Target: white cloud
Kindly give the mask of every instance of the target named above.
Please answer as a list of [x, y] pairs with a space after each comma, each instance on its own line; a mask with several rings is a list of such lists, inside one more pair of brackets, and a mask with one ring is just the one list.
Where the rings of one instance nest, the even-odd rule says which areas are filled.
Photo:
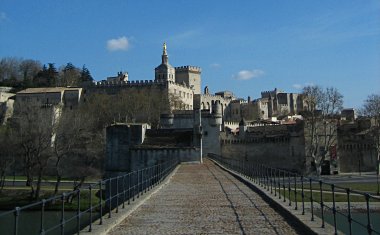
[[307, 86], [314, 86], [314, 84], [312, 83], [305, 83], [303, 84], [293, 84], [292, 87], [298, 90], [300, 90]]
[[116, 39], [111, 39], [107, 41], [107, 49], [110, 51], [116, 51], [123, 50], [125, 51], [129, 49], [130, 45], [129, 41], [127, 37], [123, 36]]
[[264, 73], [264, 71], [257, 69], [253, 69], [255, 70], [242, 70], [237, 73], [237, 74], [232, 76], [234, 79], [239, 80], [249, 80], [255, 78], [256, 78], [263, 75]]
[[211, 66], [209, 67], [214, 68], [219, 68], [222, 66], [218, 63], [213, 63], [209, 65]]
[[299, 84], [294, 84], [292, 85], [293, 87], [294, 88], [299, 90], [303, 88], [303, 85]]

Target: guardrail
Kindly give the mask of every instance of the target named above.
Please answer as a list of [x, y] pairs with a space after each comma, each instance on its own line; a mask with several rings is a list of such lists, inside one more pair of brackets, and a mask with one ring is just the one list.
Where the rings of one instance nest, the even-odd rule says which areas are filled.
[[[296, 173], [281, 169], [274, 168], [260, 164], [254, 164], [246, 161], [227, 158], [224, 158], [218, 155], [209, 155], [208, 157], [214, 160], [229, 169], [238, 173], [262, 187], [266, 190], [286, 203], [295, 210], [302, 209], [302, 216], [306, 213], [310, 213], [310, 220], [314, 221], [317, 208], [319, 212], [318, 217], [321, 217], [321, 227], [324, 228], [326, 220], [325, 215], [327, 211], [331, 212], [333, 217], [334, 234], [338, 234], [338, 225], [337, 216], [343, 216], [347, 222], [347, 230], [349, 234], [353, 234], [352, 226], [355, 224], [365, 229], [368, 234], [380, 234], [380, 231], [373, 229], [374, 217], [374, 211], [371, 207], [371, 203], [380, 202], [380, 197], [348, 188], [344, 188], [330, 183], [326, 183], [321, 180], [310, 177], [306, 177]], [[360, 208], [365, 212], [366, 220], [364, 223], [353, 217], [352, 205], [353, 197], [359, 201], [363, 201], [364, 208]], [[343, 209], [338, 209], [336, 203], [336, 198], [338, 194], [345, 197], [345, 205]], [[329, 198], [332, 200], [327, 202], [325, 198]], [[305, 205], [306, 203], [310, 204], [308, 209]]]
[[[99, 224], [103, 224], [103, 217], [106, 216], [111, 219], [113, 209], [114, 213], [118, 213], [120, 207], [125, 209], [125, 204], [129, 204], [154, 187], [162, 182], [165, 177], [176, 167], [179, 161], [176, 159], [128, 173], [120, 176], [106, 179], [82, 188], [49, 198], [27, 205], [20, 207], [16, 207], [12, 210], [0, 214], [0, 219], [13, 215], [13, 225], [11, 231], [5, 231], [9, 234], [19, 235], [20, 219], [23, 213], [31, 210], [39, 212], [39, 231], [35, 233], [29, 230], [28, 234], [73, 234], [75, 233], [80, 234], [81, 229], [88, 226], [91, 233], [92, 229], [92, 223], [99, 219]], [[45, 224], [47, 218], [45, 215], [47, 210], [55, 210], [60, 212], [60, 221], [49, 226]], [[66, 204], [70, 201], [74, 201], [72, 205], [77, 206], [71, 216], [66, 215], [67, 211]], [[76, 226], [68, 231], [66, 228], [66, 224], [76, 222]], [[99, 193], [97, 203], [92, 202], [96, 196], [96, 190]], [[84, 224], [81, 220], [86, 215], [88, 223]], [[84, 197], [87, 202], [87, 206], [83, 205]]]

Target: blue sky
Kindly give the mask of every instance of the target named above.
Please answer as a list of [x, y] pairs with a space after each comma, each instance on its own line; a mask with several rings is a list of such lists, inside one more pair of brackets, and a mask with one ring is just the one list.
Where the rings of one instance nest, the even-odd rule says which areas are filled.
[[150, 1], [146, 0], [82, 1], [77, 0], [55, 1], [32, 1], [0, 0], [0, 57], [19, 57], [38, 60], [44, 63], [54, 62], [58, 66], [70, 62], [79, 67], [85, 64], [89, 69], [96, 80], [101, 80], [120, 71], [128, 71], [131, 80], [145, 80], [154, 78], [154, 69], [161, 61], [162, 43], [167, 42], [170, 63], [174, 66], [193, 65], [202, 67], [202, 87], [208, 85], [211, 92], [230, 90], [240, 97], [258, 98], [261, 91], [277, 88], [290, 92], [299, 92], [302, 86], [312, 84], [337, 87], [344, 96], [344, 107], [360, 107], [364, 99], [371, 93], [380, 93], [380, 0], [355, 1], [345, 0], [301, 0], [297, 1], [251, 0], [232, 1], [210, 0], [174, 0]]

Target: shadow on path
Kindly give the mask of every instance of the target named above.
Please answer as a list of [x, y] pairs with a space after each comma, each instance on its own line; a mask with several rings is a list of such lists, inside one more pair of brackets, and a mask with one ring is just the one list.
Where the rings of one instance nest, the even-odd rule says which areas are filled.
[[211, 172], [211, 170], [207, 164], [205, 164], [208, 170], [213, 176], [216, 181], [218, 181], [219, 184], [222, 190], [230, 204], [230, 205], [234, 212], [236, 219], [236, 221], [239, 225], [240, 229], [242, 233], [242, 234], [246, 235], [246, 233], [241, 223], [241, 221], [238, 213], [237, 212], [235, 207], [232, 201], [229, 197], [223, 186], [223, 185], [219, 179], [216, 176], [212, 170]]
[[[229, 176], [231, 176], [230, 174], [224, 171], [221, 170], [223, 176], [227, 179], [243, 194], [252, 204], [260, 213], [273, 229], [277, 235], [280, 234], [277, 230], [277, 229], [271, 222], [265, 214], [257, 205], [239, 186], [232, 180], [228, 177]], [[228, 174], [228, 176], [227, 175]]]

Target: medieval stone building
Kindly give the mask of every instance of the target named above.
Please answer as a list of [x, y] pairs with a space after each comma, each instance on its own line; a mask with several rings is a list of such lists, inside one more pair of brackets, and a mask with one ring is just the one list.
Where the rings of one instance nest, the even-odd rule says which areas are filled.
[[14, 104], [15, 94], [10, 92], [11, 91], [11, 87], [0, 87], [0, 125], [4, 125], [7, 123], [8, 119], [12, 117], [13, 113], [13, 108]]
[[168, 57], [166, 44], [164, 42], [163, 51], [161, 58], [161, 64], [155, 68], [155, 76], [154, 80], [129, 80], [127, 73], [119, 73], [117, 77], [110, 77], [105, 81], [97, 82], [90, 86], [86, 87], [87, 94], [97, 93], [110, 94], [116, 94], [122, 91], [131, 92], [140, 92], [148, 96], [153, 95], [165, 96], [169, 100], [175, 100], [172, 103], [171, 109], [189, 110], [193, 110], [193, 103], [194, 95], [200, 94], [201, 80], [201, 68], [194, 66], [189, 66], [173, 67], [169, 62], [169, 57]]
[[304, 110], [304, 103], [303, 98], [301, 94], [291, 93], [287, 93], [276, 88], [272, 91], [267, 91], [261, 92], [261, 98], [256, 99], [251, 101], [250, 97], [248, 97], [248, 101], [241, 99], [237, 99], [232, 102], [228, 108], [228, 112], [226, 112], [226, 120], [229, 121], [238, 122], [242, 119], [244, 119], [248, 122], [252, 122], [258, 120], [266, 120], [275, 118], [281, 116], [298, 114]]
[[350, 121], [339, 126], [338, 131], [338, 146], [337, 153], [339, 157], [340, 172], [352, 172], [373, 171], [377, 171], [377, 149], [376, 151], [374, 140], [371, 134], [371, 132], [374, 127], [374, 121], [370, 119], [359, 119]]

